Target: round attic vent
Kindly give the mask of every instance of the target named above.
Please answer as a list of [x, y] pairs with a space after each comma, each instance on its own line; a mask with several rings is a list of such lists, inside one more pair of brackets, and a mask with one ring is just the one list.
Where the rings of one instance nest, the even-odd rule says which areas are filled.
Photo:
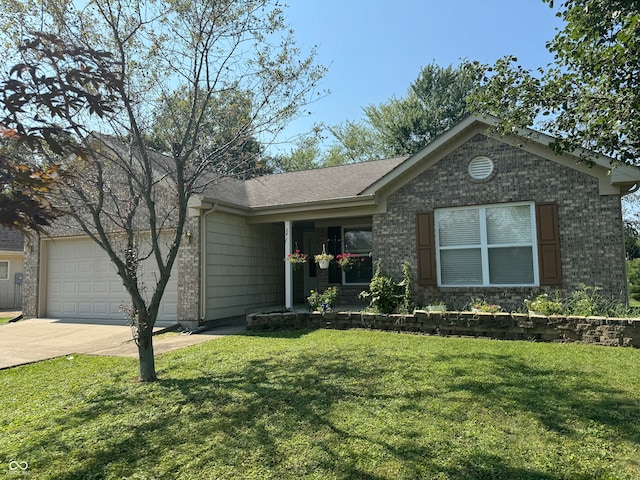
[[494, 169], [494, 165], [491, 159], [485, 156], [478, 156], [471, 160], [468, 166], [468, 170], [469, 174], [473, 179], [478, 180], [482, 180], [487, 178], [493, 173]]

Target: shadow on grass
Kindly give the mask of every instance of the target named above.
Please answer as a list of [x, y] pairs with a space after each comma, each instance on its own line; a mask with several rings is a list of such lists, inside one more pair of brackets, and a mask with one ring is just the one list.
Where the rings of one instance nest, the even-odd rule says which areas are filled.
[[[640, 417], [638, 402], [619, 390], [602, 391], [599, 381], [581, 372], [549, 370], [531, 365], [510, 355], [438, 355], [429, 361], [454, 365], [455, 375], [443, 379], [435, 389], [391, 392], [380, 388], [380, 379], [388, 374], [393, 355], [388, 351], [368, 354], [365, 347], [350, 348], [342, 346], [316, 353], [311, 345], [307, 350], [266, 352], [262, 358], [240, 359], [221, 366], [214, 350], [201, 350], [200, 370], [168, 377], [155, 384], [120, 386], [126, 381], [119, 377], [108, 387], [95, 389], [80, 405], [51, 419], [57, 427], [49, 430], [33, 448], [43, 452], [58, 452], [63, 456], [56, 479], [126, 477], [135, 471], [140, 478], [196, 478], [198, 471], [213, 478], [293, 478], [316, 477], [373, 480], [396, 478], [428, 478], [436, 473], [447, 479], [491, 479], [558, 480], [562, 478], [588, 478], [566, 472], [556, 476], [526, 466], [526, 461], [514, 467], [506, 458], [480, 451], [457, 455], [452, 440], [443, 436], [432, 449], [460, 456], [455, 465], [438, 463], [421, 438], [412, 438], [410, 430], [400, 432], [405, 438], [396, 444], [388, 439], [387, 431], [394, 425], [381, 425], [369, 432], [360, 428], [356, 434], [343, 419], [336, 419], [336, 409], [352, 405], [365, 413], [353, 422], [374, 421], [376, 407], [383, 411], [392, 401], [405, 400], [409, 406], [420, 397], [469, 392], [479, 401], [507, 411], [532, 413], [546, 428], [571, 437], [576, 420], [585, 418], [612, 428], [628, 440], [639, 442], [640, 427], [631, 421]], [[297, 339], [310, 331], [250, 333], [257, 336]], [[474, 379], [474, 365], [481, 365], [483, 380]], [[421, 373], [421, 369], [405, 375], [408, 382]], [[93, 442], [82, 449], [76, 445], [84, 438]]]
[[528, 363], [511, 355], [483, 354], [471, 354], [455, 355], [439, 354], [434, 361], [458, 365], [463, 361], [475, 366], [484, 365], [486, 369], [476, 376], [473, 370], [464, 369], [444, 387], [450, 392], [468, 392], [505, 412], [528, 412], [549, 430], [567, 436], [576, 435], [575, 427], [587, 419], [598, 425], [609, 427], [621, 438], [640, 444], [640, 424], [634, 420], [640, 418], [640, 402], [635, 398], [630, 398], [628, 393], [620, 390], [603, 388], [603, 380], [597, 375], [589, 375], [576, 369], [545, 368]]

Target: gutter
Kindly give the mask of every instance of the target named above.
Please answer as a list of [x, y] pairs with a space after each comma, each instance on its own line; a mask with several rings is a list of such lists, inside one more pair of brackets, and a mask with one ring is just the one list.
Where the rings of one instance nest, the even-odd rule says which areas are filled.
[[235, 206], [213, 199], [205, 198], [202, 202], [212, 203], [219, 212], [229, 213], [255, 219], [263, 217], [272, 217], [281, 215], [285, 215], [288, 217], [292, 214], [307, 214], [317, 212], [330, 211], [334, 212], [342, 209], [372, 207], [377, 207], [377, 202], [376, 193], [360, 195], [335, 199], [326, 199], [308, 202], [300, 202], [284, 204], [259, 205], [250, 207], [242, 206]]

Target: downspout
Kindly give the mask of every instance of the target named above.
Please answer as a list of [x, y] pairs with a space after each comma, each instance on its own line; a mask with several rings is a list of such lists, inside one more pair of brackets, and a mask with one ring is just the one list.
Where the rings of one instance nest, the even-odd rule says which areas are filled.
[[200, 243], [201, 251], [200, 256], [201, 271], [200, 294], [200, 323], [202, 324], [205, 320], [207, 304], [206, 289], [207, 268], [206, 247], [206, 240], [207, 226], [206, 221], [208, 215], [216, 211], [218, 204], [215, 202], [211, 208], [201, 213], [200, 228]]

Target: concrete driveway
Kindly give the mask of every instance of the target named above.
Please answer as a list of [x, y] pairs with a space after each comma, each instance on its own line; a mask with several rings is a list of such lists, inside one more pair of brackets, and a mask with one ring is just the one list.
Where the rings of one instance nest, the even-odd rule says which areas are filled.
[[[54, 319], [31, 319], [0, 325], [0, 369], [6, 368], [76, 353], [81, 354], [115, 356], [137, 357], [137, 347], [133, 341], [130, 327], [116, 322], [101, 321]], [[240, 323], [212, 328], [197, 334], [186, 335], [171, 333], [154, 338], [154, 351], [156, 355], [168, 351], [200, 343], [227, 335], [240, 333], [245, 330], [243, 322]], [[161, 328], [154, 329], [157, 333]]]

